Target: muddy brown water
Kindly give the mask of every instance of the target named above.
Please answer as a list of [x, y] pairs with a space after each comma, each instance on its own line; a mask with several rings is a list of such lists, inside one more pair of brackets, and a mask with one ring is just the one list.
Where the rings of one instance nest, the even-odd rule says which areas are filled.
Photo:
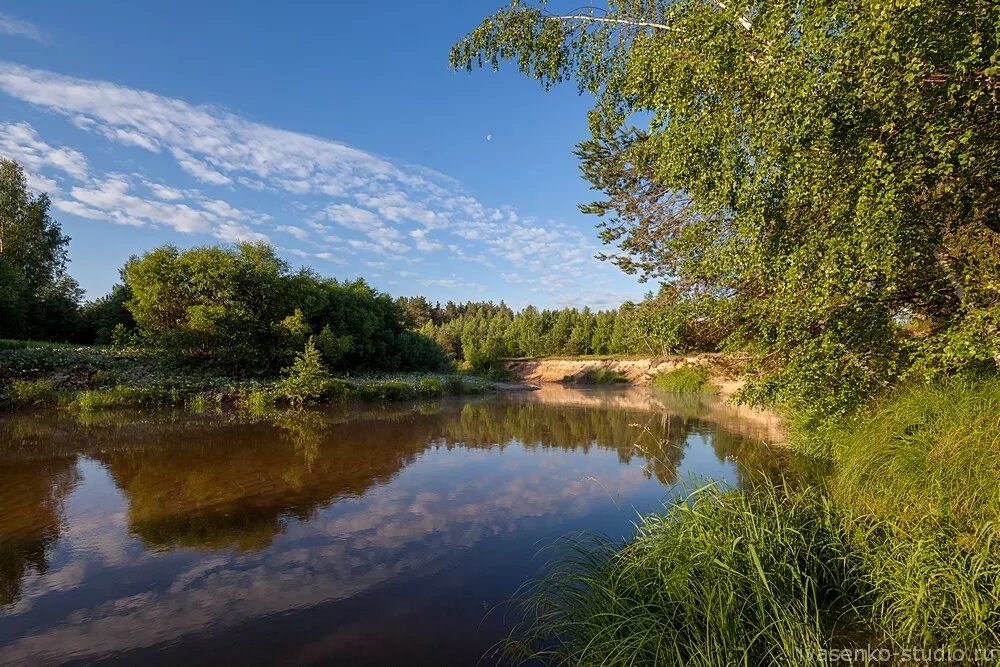
[[652, 512], [680, 493], [692, 477], [739, 485], [756, 469], [774, 467], [780, 457], [763, 442], [775, 439], [773, 426], [705, 400], [660, 398], [645, 390], [576, 390], [552, 388], [539, 392], [381, 407], [346, 407], [268, 415], [115, 412], [86, 416], [49, 412], [0, 415], [0, 664], [429, 664], [493, 664], [490, 647], [509, 632], [518, 612], [507, 603], [523, 583], [539, 575], [548, 556], [539, 550], [566, 535], [586, 529], [623, 540], [633, 533], [637, 513]]

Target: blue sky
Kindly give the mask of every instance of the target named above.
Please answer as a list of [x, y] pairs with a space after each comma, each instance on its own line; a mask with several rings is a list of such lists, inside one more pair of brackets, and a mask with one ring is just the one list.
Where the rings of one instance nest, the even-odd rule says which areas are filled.
[[70, 2], [28, 2], [0, 2], [0, 153], [23, 163], [33, 186], [50, 192], [56, 217], [71, 237], [71, 271], [92, 298], [108, 291], [126, 257], [164, 243], [187, 246], [251, 239], [269, 240], [288, 261], [340, 279], [364, 276], [375, 286], [394, 295], [422, 294], [433, 300], [503, 299], [512, 304], [613, 306], [648, 289], [592, 255], [600, 249], [592, 217], [581, 215], [575, 205], [595, 197], [581, 177], [572, 149], [586, 134], [585, 114], [591, 102], [570, 85], [548, 92], [513, 71], [453, 72], [447, 66], [448, 47], [501, 1], [357, 2]]

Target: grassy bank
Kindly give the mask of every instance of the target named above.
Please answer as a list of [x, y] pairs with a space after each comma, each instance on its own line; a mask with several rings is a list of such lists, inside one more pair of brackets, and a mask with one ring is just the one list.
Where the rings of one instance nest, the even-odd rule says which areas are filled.
[[651, 386], [659, 390], [674, 393], [713, 393], [717, 391], [717, 387], [711, 383], [709, 370], [702, 366], [685, 365], [673, 370], [658, 374], [651, 380]]
[[991, 380], [907, 389], [853, 421], [824, 434], [834, 456], [834, 470], [824, 486], [799, 490], [769, 483], [742, 490], [703, 489], [659, 516], [645, 517], [635, 538], [626, 545], [582, 545], [531, 592], [526, 624], [507, 647], [515, 657], [533, 656], [565, 664], [763, 665], [774, 664], [820, 664], [823, 650], [874, 646], [897, 659], [912, 648], [973, 652], [1000, 646], [1000, 380]]
[[[16, 341], [0, 341], [0, 407], [8, 409], [31, 407], [57, 407], [80, 411], [142, 407], [188, 407], [194, 409], [225, 405], [255, 410], [293, 403], [283, 378], [242, 378], [224, 374], [207, 365], [201, 366], [179, 363], [150, 351], [138, 349], [118, 350], [106, 347], [76, 346]], [[351, 401], [381, 402], [447, 395], [481, 394], [491, 391], [493, 384], [473, 375], [416, 373], [382, 374], [325, 377], [318, 385], [313, 402], [324, 403]]]

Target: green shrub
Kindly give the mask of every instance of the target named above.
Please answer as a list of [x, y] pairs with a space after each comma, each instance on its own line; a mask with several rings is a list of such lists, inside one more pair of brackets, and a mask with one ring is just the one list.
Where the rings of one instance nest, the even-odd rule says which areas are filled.
[[362, 400], [371, 401], [382, 401], [405, 400], [412, 399], [417, 397], [417, 390], [415, 386], [409, 382], [398, 380], [387, 380], [363, 384], [358, 387], [358, 395]]
[[325, 325], [316, 337], [316, 345], [320, 352], [325, 363], [330, 366], [337, 364], [340, 360], [352, 347], [352, 338], [349, 336], [335, 336], [332, 331], [329, 325]]
[[326, 386], [322, 398], [323, 401], [342, 402], [348, 400], [356, 394], [356, 388], [348, 382], [338, 379], [331, 379]]
[[127, 349], [139, 346], [140, 340], [138, 333], [133, 329], [129, 328], [124, 324], [120, 322], [115, 324], [110, 334], [110, 343], [113, 349]]
[[437, 396], [442, 394], [444, 390], [442, 383], [437, 378], [421, 378], [417, 385], [417, 389], [420, 394], [426, 396]]
[[3, 394], [4, 402], [13, 407], [37, 407], [54, 405], [58, 403], [59, 396], [54, 382], [48, 379], [32, 380], [15, 380], [10, 381]]
[[263, 414], [268, 412], [276, 406], [279, 397], [276, 391], [268, 389], [254, 389], [243, 395], [240, 400], [240, 405], [249, 412], [253, 414]]
[[116, 385], [119, 381], [119, 375], [112, 371], [102, 369], [98, 369], [90, 376], [89, 383], [96, 387], [103, 387]]
[[662, 391], [681, 393], [714, 393], [717, 389], [709, 380], [709, 373], [707, 369], [701, 366], [685, 365], [669, 371], [657, 374], [650, 383], [653, 387]]
[[587, 370], [572, 376], [565, 376], [562, 383], [569, 383], [585, 385], [601, 385], [608, 384], [627, 383], [628, 379], [620, 373], [606, 368], [588, 369]]
[[298, 406], [319, 400], [323, 395], [330, 380], [330, 375], [322, 361], [321, 356], [312, 336], [306, 342], [304, 350], [296, 356], [294, 363], [284, 371], [285, 377], [276, 387], [277, 391], [292, 404]]

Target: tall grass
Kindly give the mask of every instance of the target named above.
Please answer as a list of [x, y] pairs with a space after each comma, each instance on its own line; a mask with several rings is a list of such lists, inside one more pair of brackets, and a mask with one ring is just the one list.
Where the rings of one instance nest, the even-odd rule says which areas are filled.
[[71, 409], [84, 413], [107, 409], [139, 407], [163, 407], [183, 405], [191, 396], [175, 388], [153, 387], [134, 387], [122, 385], [118, 385], [107, 389], [86, 390], [77, 392], [69, 405]]
[[936, 515], [968, 526], [1000, 517], [1000, 379], [975, 381], [959, 380], [935, 386], [914, 386], [879, 404], [872, 410], [845, 427], [827, 434], [837, 471], [834, 479], [834, 491], [839, 500], [861, 513], [894, 517], [908, 521]]
[[58, 405], [60, 396], [53, 381], [49, 379], [25, 380], [14, 379], [10, 381], [0, 394], [0, 404], [5, 404], [12, 407], [40, 407]]
[[1000, 379], [908, 388], [857, 419], [821, 435], [834, 452], [834, 472], [822, 488], [799, 489], [765, 483], [740, 491], [702, 490], [658, 516], [643, 518], [637, 536], [625, 545], [577, 543], [574, 552], [529, 592], [524, 628], [505, 645], [511, 657], [571, 664], [629, 665], [817, 664], [819, 650], [872, 644], [899, 652], [907, 649], [976, 651], [1000, 648]]
[[846, 523], [854, 561], [870, 597], [864, 611], [877, 632], [901, 644], [925, 644], [956, 647], [1000, 647], [1000, 379], [972, 381], [956, 380], [936, 386], [913, 386], [884, 401], [852, 423], [827, 434], [835, 462], [835, 472], [829, 485], [836, 503], [851, 513]]
[[830, 506], [815, 489], [789, 492], [769, 484], [747, 493], [707, 487], [669, 508], [664, 515], [643, 518], [636, 537], [619, 550], [611, 543], [576, 543], [572, 557], [560, 561], [557, 569], [535, 586], [528, 598], [526, 626], [505, 647], [511, 657], [577, 665], [672, 665], [799, 664], [810, 661], [806, 652], [827, 647], [846, 578], [842, 544]]
[[703, 367], [687, 365], [669, 371], [657, 374], [650, 383], [653, 387], [662, 391], [681, 393], [714, 393], [717, 389], [709, 380], [709, 371]]

